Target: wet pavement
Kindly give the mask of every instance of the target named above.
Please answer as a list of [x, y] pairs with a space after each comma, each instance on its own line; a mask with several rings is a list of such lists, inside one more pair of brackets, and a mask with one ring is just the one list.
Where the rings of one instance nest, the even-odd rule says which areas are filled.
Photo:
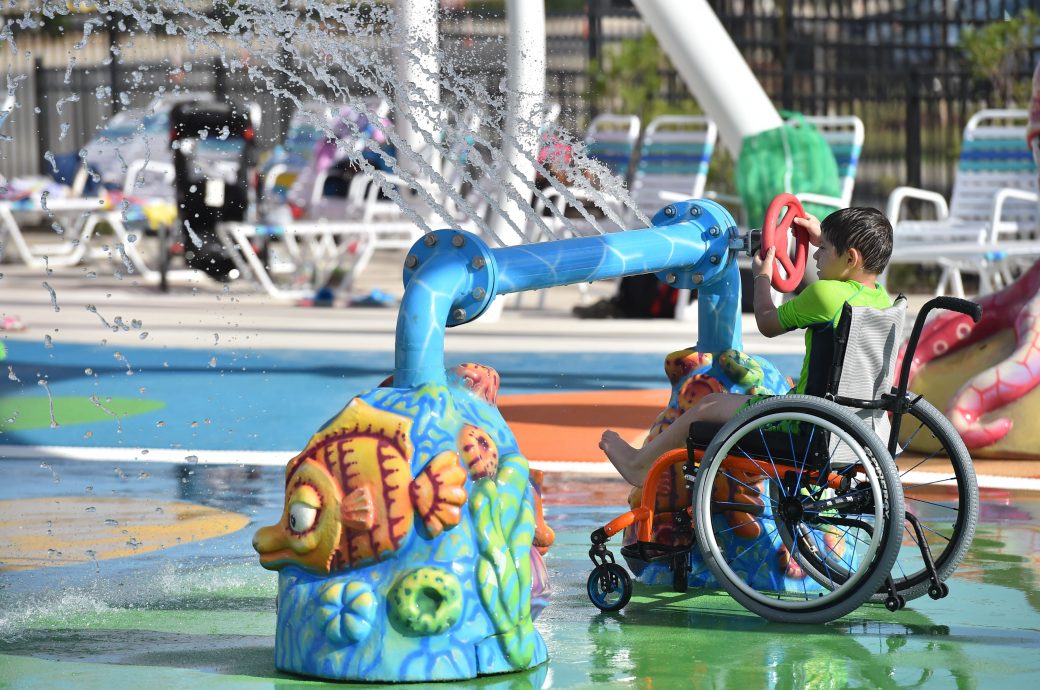
[[[0, 686], [16, 688], [95, 687], [232, 688], [294, 688], [321, 684], [277, 672], [273, 665], [276, 575], [259, 567], [249, 541], [255, 528], [276, 521], [282, 509], [282, 469], [275, 467], [217, 466], [132, 462], [109, 463], [7, 459], [0, 491], [0, 525], [31, 533], [45, 557], [65, 559], [66, 565], [3, 573], [0, 583]], [[524, 689], [605, 687], [656, 688], [972, 688], [1031, 687], [1040, 668], [1040, 497], [1001, 490], [983, 490], [979, 529], [967, 559], [950, 582], [951, 596], [941, 601], [920, 598], [896, 615], [875, 604], [825, 626], [793, 626], [770, 623], [746, 612], [725, 594], [692, 590], [681, 594], [659, 587], [637, 586], [631, 603], [619, 614], [602, 614], [586, 599], [588, 533], [623, 510], [627, 489], [620, 480], [549, 473], [545, 487], [545, 515], [558, 537], [547, 558], [553, 592], [550, 605], [535, 622], [548, 644], [550, 662], [527, 673], [476, 680], [463, 687]], [[134, 500], [145, 515], [187, 503], [244, 515], [249, 524], [219, 537], [170, 544], [147, 553], [148, 532], [103, 524], [101, 511], [89, 510], [92, 498]], [[64, 540], [64, 551], [44, 549], [55, 528], [46, 511], [20, 509], [37, 501], [75, 504], [81, 542]], [[108, 558], [94, 542], [98, 529], [113, 527], [133, 555]]]

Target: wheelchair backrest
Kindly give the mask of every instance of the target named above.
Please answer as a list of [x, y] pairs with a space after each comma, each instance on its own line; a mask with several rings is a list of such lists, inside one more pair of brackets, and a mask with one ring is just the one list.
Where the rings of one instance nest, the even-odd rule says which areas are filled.
[[[833, 358], [826, 393], [839, 398], [874, 401], [891, 391], [895, 364], [901, 344], [908, 301], [900, 294], [890, 308], [882, 309], [845, 304], [837, 326], [833, 330]], [[850, 406], [851, 411], [866, 422], [886, 444], [891, 427], [885, 409], [866, 409]]]

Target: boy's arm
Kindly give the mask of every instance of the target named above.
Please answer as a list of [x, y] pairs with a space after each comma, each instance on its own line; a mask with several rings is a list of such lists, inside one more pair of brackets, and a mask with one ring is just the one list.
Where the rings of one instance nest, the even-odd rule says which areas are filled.
[[754, 299], [754, 309], [758, 328], [763, 335], [771, 338], [787, 332], [780, 322], [777, 309], [773, 303], [770, 288], [776, 248], [770, 247], [763, 260], [756, 252], [752, 264]]

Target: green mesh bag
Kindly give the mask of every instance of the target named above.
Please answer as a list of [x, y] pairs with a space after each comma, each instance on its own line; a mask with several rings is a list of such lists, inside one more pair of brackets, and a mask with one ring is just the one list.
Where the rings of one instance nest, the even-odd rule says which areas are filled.
[[[807, 192], [837, 197], [842, 192], [836, 161], [828, 143], [814, 126], [806, 121], [801, 113], [782, 113], [788, 120], [780, 127], [747, 137], [743, 140], [736, 171], [737, 190], [747, 213], [747, 221], [753, 228], [761, 225], [768, 205], [776, 195], [786, 192], [795, 194]], [[805, 203], [805, 210], [821, 219], [836, 209], [829, 206]]]

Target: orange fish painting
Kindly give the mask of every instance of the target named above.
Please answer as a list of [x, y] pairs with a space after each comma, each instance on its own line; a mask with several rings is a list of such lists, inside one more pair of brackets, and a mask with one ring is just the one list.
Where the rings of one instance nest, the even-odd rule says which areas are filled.
[[252, 541], [263, 567], [274, 570], [293, 564], [320, 574], [345, 570], [392, 557], [414, 530], [416, 515], [432, 537], [460, 523], [461, 509], [467, 498], [465, 486], [467, 474], [454, 450], [437, 454], [414, 479], [410, 469], [414, 451], [409, 437], [413, 421], [407, 417], [375, 408], [356, 397], [323, 429], [313, 436], [305, 449], [287, 464], [285, 506], [280, 523], [259, 529]]

